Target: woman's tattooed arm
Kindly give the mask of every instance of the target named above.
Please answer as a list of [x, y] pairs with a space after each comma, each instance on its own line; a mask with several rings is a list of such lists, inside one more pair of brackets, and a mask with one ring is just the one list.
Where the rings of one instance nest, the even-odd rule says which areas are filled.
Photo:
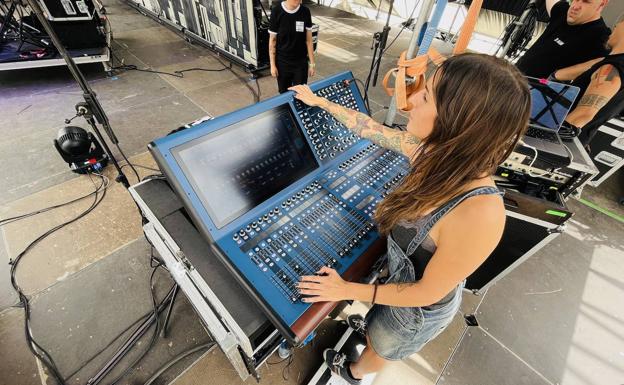
[[346, 108], [325, 99], [319, 106], [331, 113], [336, 119], [353, 132], [363, 138], [368, 139], [380, 146], [396, 152], [401, 153], [411, 158], [415, 153], [421, 144], [421, 140], [415, 136], [407, 132], [389, 128], [384, 125], [377, 122], [368, 116], [360, 112]]

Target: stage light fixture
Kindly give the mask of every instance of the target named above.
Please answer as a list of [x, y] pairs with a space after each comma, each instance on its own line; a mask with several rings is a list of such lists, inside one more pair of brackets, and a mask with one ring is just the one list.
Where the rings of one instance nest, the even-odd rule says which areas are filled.
[[108, 158], [97, 139], [92, 133], [88, 132], [82, 128], [74, 126], [66, 126], [58, 131], [57, 137], [54, 141], [54, 145], [61, 156], [73, 172], [81, 174], [85, 174], [91, 172], [99, 172], [108, 164]]

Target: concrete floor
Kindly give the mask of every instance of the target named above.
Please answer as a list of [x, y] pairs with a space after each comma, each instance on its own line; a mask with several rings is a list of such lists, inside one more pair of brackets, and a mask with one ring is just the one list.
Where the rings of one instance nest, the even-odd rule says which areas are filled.
[[[568, 204], [575, 213], [567, 231], [481, 296], [466, 295], [461, 312], [478, 315], [478, 327], [467, 327], [460, 313], [446, 332], [410, 359], [388, 366], [375, 379], [374, 384], [454, 384], [477, 385], [536, 384], [622, 384], [624, 380], [624, 260], [623, 236], [624, 224], [572, 200]], [[78, 373], [70, 374], [152, 306], [149, 299], [149, 247], [142, 235], [139, 214], [125, 189], [114, 183], [102, 204], [91, 214], [50, 237], [33, 249], [20, 264], [17, 279], [32, 301], [32, 331], [40, 343], [48, 349], [71, 384], [84, 384], [115, 348], [115, 344]], [[0, 73], [1, 94], [0, 149], [0, 218], [62, 202], [92, 190], [90, 178], [70, 173], [50, 143], [66, 117], [71, 117], [81, 94], [65, 67]], [[137, 164], [155, 166], [146, 149], [147, 142], [205, 114], [219, 115], [253, 103], [253, 97], [239, 78], [248, 76], [236, 67], [237, 76], [229, 72], [190, 72], [182, 79], [133, 70], [106, 77], [97, 64], [82, 67], [105, 109], [127, 155]], [[113, 28], [115, 54], [128, 64], [168, 72], [192, 67], [221, 68], [210, 51], [187, 44], [179, 36], [116, 0], [105, 1]], [[315, 22], [321, 25], [317, 80], [345, 69], [364, 80], [371, 62], [371, 35], [382, 26], [334, 9], [312, 7]], [[53, 384], [26, 346], [23, 335], [23, 310], [16, 307], [17, 299], [10, 287], [8, 263], [0, 264], [0, 376], [0, 385]], [[161, 365], [180, 352], [209, 340], [188, 302], [181, 296], [174, 309], [171, 331], [121, 383], [132, 384], [144, 382]], [[219, 350], [188, 357], [161, 377], [157, 384], [240, 384], [239, 378]], [[335, 342], [338, 325], [329, 319], [322, 325], [315, 343], [296, 351], [293, 362], [287, 370], [284, 363], [262, 367], [263, 384], [304, 384], [320, 363], [320, 351]], [[83, 210], [90, 202], [83, 202], [1, 227], [0, 260], [12, 259], [37, 235]], [[599, 189], [586, 188], [582, 196], [622, 216], [624, 211], [615, 201], [623, 190], [621, 172]], [[378, 87], [369, 92], [374, 116], [381, 119], [389, 97]], [[407, 34], [398, 39], [383, 63], [383, 74], [407, 44]], [[271, 77], [259, 79], [263, 99], [276, 94], [276, 83]], [[163, 296], [173, 281], [160, 272], [155, 278], [159, 296]], [[149, 335], [119, 367], [124, 368], [147, 345]]]

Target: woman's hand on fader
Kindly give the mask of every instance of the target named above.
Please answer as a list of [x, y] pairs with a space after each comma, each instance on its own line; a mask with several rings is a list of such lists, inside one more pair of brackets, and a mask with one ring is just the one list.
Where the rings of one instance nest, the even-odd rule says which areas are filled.
[[349, 299], [349, 282], [342, 279], [336, 270], [326, 267], [324, 267], [317, 273], [321, 275], [303, 276], [297, 286], [301, 294], [308, 296], [303, 298], [301, 302], [334, 302]]
[[309, 86], [305, 85], [295, 85], [288, 89], [295, 92], [295, 98], [310, 106], [320, 106], [325, 99], [314, 94], [311, 90]]

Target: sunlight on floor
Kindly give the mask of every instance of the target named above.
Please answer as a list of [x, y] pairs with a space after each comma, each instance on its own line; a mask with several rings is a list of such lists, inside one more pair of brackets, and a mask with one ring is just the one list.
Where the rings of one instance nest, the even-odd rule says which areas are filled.
[[575, 320], [572, 340], [566, 355], [566, 366], [562, 377], [564, 384], [574, 384], [581, 383], [594, 384], [605, 383], [611, 378], [624, 378], [624, 310], [621, 305], [624, 300], [624, 250], [619, 246], [612, 245], [618, 240], [608, 238], [602, 239], [594, 237], [590, 241], [596, 243], [592, 255], [586, 282], [583, 291], [578, 315]]
[[353, 62], [359, 60], [359, 56], [348, 51], [338, 47], [326, 42], [320, 42], [317, 49], [318, 54], [329, 57], [340, 62], [344, 63], [348, 63]]

